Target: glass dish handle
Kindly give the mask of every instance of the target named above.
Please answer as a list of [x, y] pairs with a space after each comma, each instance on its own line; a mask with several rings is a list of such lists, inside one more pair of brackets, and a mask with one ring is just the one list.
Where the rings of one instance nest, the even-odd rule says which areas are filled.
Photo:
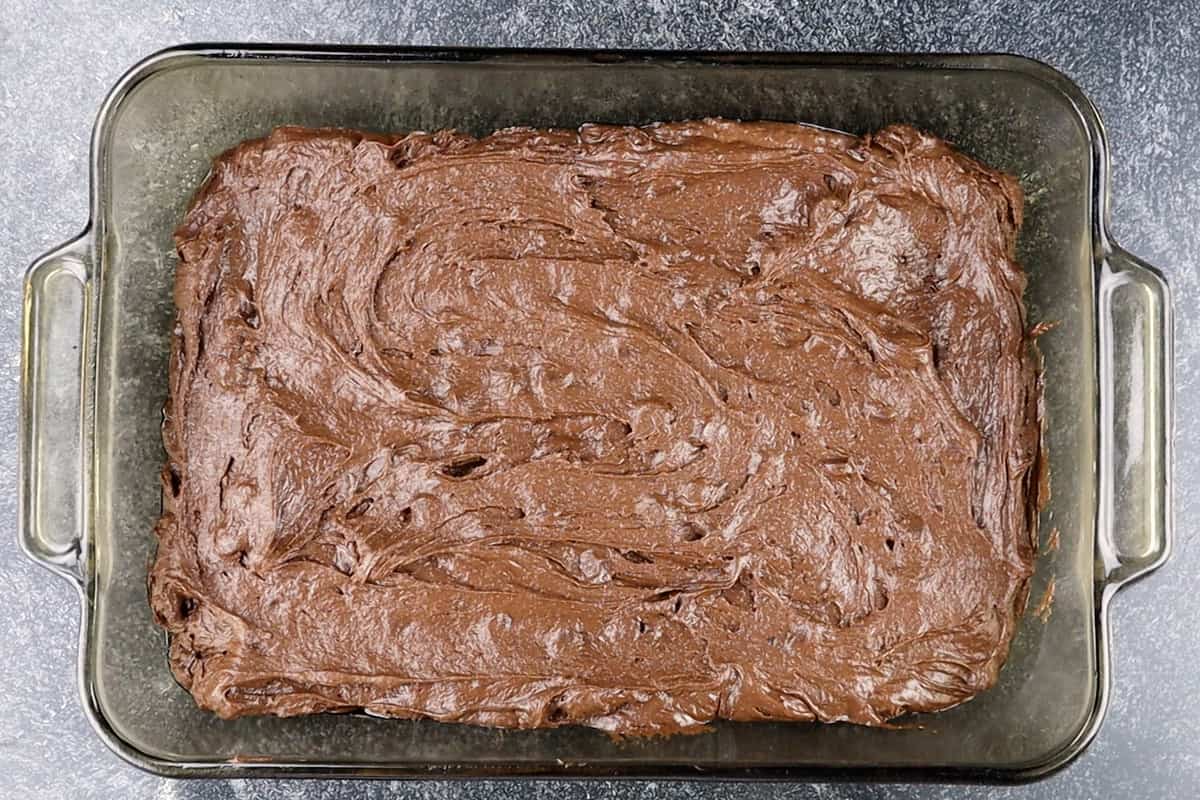
[[86, 563], [83, 530], [85, 502], [85, 389], [86, 339], [91, 239], [86, 233], [43, 256], [30, 267], [24, 281], [20, 407], [20, 518], [18, 527], [21, 547], [34, 560], [82, 587]]
[[1172, 536], [1171, 478], [1173, 371], [1171, 299], [1168, 284], [1157, 270], [1114, 244], [1105, 247], [1099, 286], [1100, 308], [1100, 405], [1101, 437], [1099, 534], [1097, 544], [1097, 570], [1106, 589], [1113, 590], [1160, 567], [1169, 556]]

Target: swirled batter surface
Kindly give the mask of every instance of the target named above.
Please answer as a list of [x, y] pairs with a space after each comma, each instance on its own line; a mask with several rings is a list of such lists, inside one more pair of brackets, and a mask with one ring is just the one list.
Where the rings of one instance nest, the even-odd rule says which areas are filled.
[[481, 139], [451, 132], [382, 137], [347, 131], [284, 129], [222, 155], [178, 230], [177, 310], [165, 428], [164, 512], [149, 588], [156, 619], [171, 633], [170, 665], [199, 704], [225, 717], [348, 710], [518, 728], [583, 724], [626, 735], [694, 730], [717, 718], [882, 722], [908, 711], [947, 708], [992, 685], [1005, 658], [1032, 572], [1040, 391], [1021, 304], [1025, 278], [1012, 256], [1022, 203], [1017, 182], [906, 126], [859, 138], [797, 125], [709, 120], [638, 128], [587, 126], [577, 131], [505, 130]]

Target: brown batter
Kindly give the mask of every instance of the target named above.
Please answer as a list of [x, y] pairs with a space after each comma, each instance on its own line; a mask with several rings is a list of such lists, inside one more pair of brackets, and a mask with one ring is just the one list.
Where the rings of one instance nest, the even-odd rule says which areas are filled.
[[579, 131], [506, 130], [481, 139], [450, 132], [389, 137], [283, 128], [221, 156], [179, 230], [175, 329], [165, 430], [165, 508], [149, 587], [156, 619], [171, 633], [170, 665], [199, 704], [225, 717], [362, 709], [385, 715], [523, 728], [583, 724], [624, 735], [691, 731], [717, 718], [817, 720], [878, 724], [907, 711], [945, 709], [993, 684], [1025, 603], [1033, 561], [1039, 390], [1021, 299], [1025, 276], [1011, 257], [1023, 202], [1016, 182], [905, 126], [860, 139], [797, 125], [706, 121], [633, 128], [586, 126]]

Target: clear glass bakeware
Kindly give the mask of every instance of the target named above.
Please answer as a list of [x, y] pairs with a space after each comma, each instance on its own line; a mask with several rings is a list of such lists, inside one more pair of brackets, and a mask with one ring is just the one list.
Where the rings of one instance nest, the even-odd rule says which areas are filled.
[[[21, 542], [27, 553], [79, 587], [82, 610], [79, 678], [85, 709], [98, 733], [122, 758], [164, 775], [555, 776], [641, 776], [894, 779], [1028, 780], [1048, 773], [1080, 753], [1100, 725], [1109, 692], [1107, 605], [1117, 588], [1163, 564], [1170, 548], [1171, 298], [1161, 275], [1114, 244], [1107, 233], [1107, 152], [1100, 118], [1075, 85], [1043, 64], [1010, 56], [760, 54], [512, 51], [200, 45], [160, 52], [133, 68], [112, 91], [98, 115], [91, 151], [91, 220], [83, 234], [34, 262], [25, 280], [21, 409]], [[972, 156], [1018, 177], [1028, 198], [1018, 257], [1029, 273], [1029, 321], [1059, 323], [1042, 338], [1052, 499], [1040, 518], [1043, 543], [1029, 604], [1034, 607], [1053, 581], [1054, 599], [1047, 621], [1027, 612], [996, 687], [964, 705], [939, 714], [906, 718], [896, 731], [840, 725], [722, 723], [705, 735], [623, 741], [583, 728], [519, 732], [351, 715], [225, 721], [198, 709], [168, 671], [162, 631], [153, 624], [146, 597], [146, 572], [155, 544], [151, 529], [160, 512], [161, 416], [173, 315], [174, 229], [215, 154], [284, 123], [397, 131], [452, 127], [479, 134], [511, 125], [575, 126], [584, 122], [637, 123], [713, 116], [800, 121], [862, 134], [894, 122], [908, 122], [952, 141]]]

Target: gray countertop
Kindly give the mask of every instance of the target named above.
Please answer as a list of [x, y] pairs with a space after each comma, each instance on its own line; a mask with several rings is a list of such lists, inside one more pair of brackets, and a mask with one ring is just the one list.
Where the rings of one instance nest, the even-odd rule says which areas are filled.
[[[6, 0], [0, 20], [0, 263], [5, 276], [0, 303], [5, 335], [0, 338], [0, 441], [6, 467], [0, 474], [0, 738], [0, 797], [304, 798], [489, 796], [887, 797], [939, 796], [1056, 798], [1193, 796], [1200, 788], [1200, 725], [1190, 703], [1200, 688], [1200, 639], [1187, 626], [1200, 616], [1200, 545], [1195, 536], [1200, 497], [1191, 484], [1200, 477], [1200, 410], [1190, 399], [1200, 387], [1200, 161], [1200, 18], [1194, 0], [1048, 0], [1035, 9], [1015, 0], [825, 2], [816, 9], [768, 0], [630, 3], [571, 0], [529, 7], [503, 0], [340, 0], [278, 3], [272, 16], [247, 3], [201, 0], [161, 3]], [[137, 771], [109, 753], [88, 727], [78, 702], [75, 670], [79, 603], [72, 588], [22, 557], [15, 544], [17, 505], [16, 447], [21, 274], [33, 257], [77, 232], [87, 219], [87, 139], [102, 97], [124, 70], [143, 56], [168, 45], [201, 40], [547, 46], [820, 50], [1007, 51], [1042, 59], [1074, 78], [1099, 107], [1110, 134], [1113, 156], [1113, 228], [1124, 246], [1164, 270], [1176, 294], [1176, 554], [1164, 569], [1123, 592], [1112, 606], [1115, 689], [1107, 720], [1091, 748], [1068, 769], [1026, 788], [660, 783], [380, 783], [273, 781], [166, 781]]]

